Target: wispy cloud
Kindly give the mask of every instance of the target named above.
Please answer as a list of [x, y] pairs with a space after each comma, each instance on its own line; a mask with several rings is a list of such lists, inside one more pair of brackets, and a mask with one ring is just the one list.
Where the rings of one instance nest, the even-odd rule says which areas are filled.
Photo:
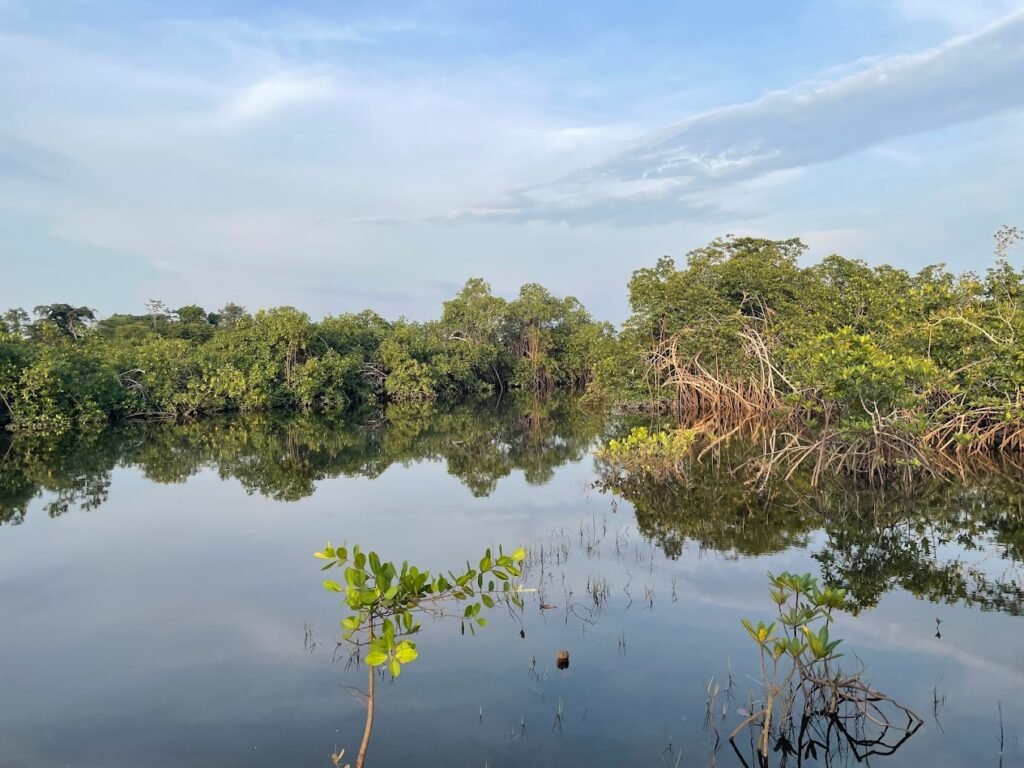
[[885, 0], [886, 4], [902, 17], [912, 21], [936, 22], [957, 31], [965, 31], [975, 29], [1022, 8], [1022, 0]]
[[1024, 106], [1024, 10], [1011, 15], [973, 35], [956, 38], [941, 46], [918, 54], [871, 60], [862, 70], [830, 81], [817, 81], [766, 95], [759, 99], [697, 115], [641, 139], [610, 159], [551, 183], [514, 190], [499, 201], [457, 212], [449, 218], [457, 220], [531, 220], [585, 223], [596, 221], [636, 224], [662, 223], [715, 212], [708, 193], [775, 172], [834, 160], [896, 138], [979, 119], [1001, 111]]
[[[58, 283], [79, 302], [130, 310], [152, 295], [210, 304], [230, 297], [250, 306], [285, 302], [328, 312], [374, 303], [394, 314], [433, 315], [438, 295], [422, 287], [437, 278], [455, 284], [476, 273], [510, 294], [527, 279], [579, 295], [603, 315], [625, 310], [622, 282], [632, 269], [726, 231], [755, 231], [774, 236], [809, 232], [821, 252], [850, 247], [858, 257], [897, 248], [903, 260], [945, 258], [1009, 220], [1020, 194], [1018, 114], [1007, 112], [970, 126], [912, 136], [1021, 105], [1021, 17], [912, 56], [884, 58], [865, 32], [898, 30], [880, 49], [914, 51], [949, 34], [945, 23], [917, 22], [887, 0], [833, 0], [855, 5], [863, 26], [855, 35], [820, 29], [798, 51], [768, 37], [752, 48], [745, 38], [763, 26], [727, 28], [729, 12], [710, 5], [683, 14], [711, 31], [705, 49], [683, 55], [684, 43], [652, 50], [649, 25], [591, 23], [604, 45], [576, 29], [578, 7], [559, 7], [549, 28], [538, 30], [533, 15], [416, 2], [365, 12], [300, 0], [284, 10], [235, 6], [227, 18], [213, 6], [139, 7], [101, 0], [85, 7], [54, 0], [0, 0], [0, 102], [7, 106], [0, 128], [0, 223], [6, 272], [20, 274], [5, 293], [8, 301], [38, 305]], [[120, 281], [88, 281], [98, 259], [112, 266]], [[693, 116], [654, 135], [646, 132], [686, 114]], [[935, 208], [959, 212], [932, 227]], [[796, 81], [816, 71], [815, 81], [768, 93]], [[662, 62], [654, 74], [642, 64], [653, 57]], [[610, 72], [608, 50], [622, 57]], [[638, 84], [621, 88], [625, 74]]]
[[326, 101], [334, 94], [335, 90], [332, 80], [327, 76], [316, 74], [293, 74], [276, 75], [242, 88], [232, 96], [222, 112], [222, 118], [229, 126], [267, 117], [279, 111], [294, 107]]
[[382, 45], [418, 36], [437, 37], [450, 37], [457, 34], [456, 30], [410, 16], [399, 18], [374, 18], [344, 24], [321, 17], [289, 14], [270, 18], [254, 19], [224, 18], [213, 20], [168, 19], [159, 23], [158, 28], [177, 40], [190, 40], [224, 50], [237, 58], [263, 61], [267, 63], [279, 62], [292, 58], [314, 58], [336, 52]]
[[6, 176], [23, 180], [54, 182], [60, 181], [71, 165], [70, 161], [61, 155], [31, 143], [8, 136], [0, 135], [0, 177]]
[[309, 43], [314, 44], [372, 44], [377, 42], [378, 28], [361, 27], [351, 24], [341, 24], [319, 19], [293, 17], [279, 20], [274, 24], [258, 24], [237, 19], [221, 19], [214, 23], [175, 19], [164, 21], [162, 25], [173, 33], [200, 38], [229, 47], [242, 45], [265, 46]]

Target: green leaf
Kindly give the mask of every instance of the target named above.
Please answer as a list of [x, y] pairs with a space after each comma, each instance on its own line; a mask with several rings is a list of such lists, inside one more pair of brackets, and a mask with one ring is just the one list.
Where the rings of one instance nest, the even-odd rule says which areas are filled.
[[366, 663], [370, 666], [382, 666], [388, 659], [387, 654], [381, 651], [373, 651], [366, 656]]
[[401, 670], [401, 665], [397, 658], [391, 660], [389, 667], [392, 676], [396, 678], [400, 676]]
[[330, 591], [339, 593], [343, 591], [342, 587], [335, 581], [331, 580], [325, 580], [323, 583], [324, 588]]
[[749, 620], [744, 618], [745, 619], [741, 619], [741, 623], [751, 637], [756, 641], [757, 639], [757, 632], [754, 628], [752, 624]]
[[395, 658], [403, 664], [407, 664], [410, 663], [418, 658], [418, 653], [415, 648], [411, 643], [405, 642], [398, 646], [395, 653]]

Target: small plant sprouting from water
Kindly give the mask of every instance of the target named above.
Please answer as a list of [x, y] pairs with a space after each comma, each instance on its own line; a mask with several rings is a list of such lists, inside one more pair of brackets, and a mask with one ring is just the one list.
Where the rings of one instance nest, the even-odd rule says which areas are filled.
[[557, 730], [559, 734], [563, 733], [564, 702], [560, 696], [559, 698], [554, 713], [554, 719], [552, 729], [552, 734]]
[[607, 578], [600, 575], [593, 575], [588, 577], [587, 582], [587, 591], [590, 595], [593, 603], [593, 607], [597, 610], [602, 610], [607, 604], [610, 597], [611, 587]]
[[[496, 557], [489, 548], [474, 569], [467, 561], [465, 571], [434, 575], [404, 562], [399, 566], [382, 560], [376, 552], [363, 552], [357, 544], [350, 552], [345, 546], [336, 548], [329, 544], [314, 556], [326, 562], [322, 569], [343, 568], [344, 586], [333, 580], [324, 581], [325, 590], [345, 595], [345, 603], [353, 613], [341, 621], [344, 640], [354, 645], [356, 654], [366, 651], [364, 661], [368, 665], [367, 716], [363, 737], [355, 768], [363, 768], [373, 725], [374, 711], [374, 685], [377, 671], [386, 668], [395, 679], [399, 676], [403, 666], [417, 660], [418, 654], [415, 643], [407, 638], [420, 631], [419, 614], [438, 617], [453, 616], [460, 620], [462, 632], [486, 626], [487, 620], [480, 615], [484, 608], [493, 608], [499, 602], [504, 602], [510, 609], [521, 610], [522, 604], [516, 581], [521, 576], [520, 563], [526, 558], [526, 551], [520, 548], [507, 555], [500, 547]], [[448, 613], [446, 608], [454, 602], [463, 607], [461, 612]]]
[[680, 428], [667, 431], [651, 431], [644, 427], [636, 427], [625, 438], [611, 440], [596, 453], [597, 458], [606, 462], [617, 470], [633, 476], [665, 479], [679, 475], [684, 461], [700, 434], [697, 430]]
[[760, 650], [763, 699], [751, 703], [747, 717], [731, 732], [730, 741], [742, 761], [735, 737], [746, 727], [761, 727], [756, 743], [750, 739], [763, 766], [770, 748], [795, 757], [816, 757], [818, 753], [837, 755], [850, 754], [860, 762], [870, 755], [892, 754], [923, 724], [915, 713], [865, 684], [859, 673], [847, 674], [838, 667], [840, 640], [829, 635], [834, 612], [845, 607], [845, 590], [828, 587], [820, 588], [814, 576], [783, 573], [777, 576], [769, 575], [771, 600], [777, 605], [777, 619], [768, 624], [743, 619], [742, 625]]

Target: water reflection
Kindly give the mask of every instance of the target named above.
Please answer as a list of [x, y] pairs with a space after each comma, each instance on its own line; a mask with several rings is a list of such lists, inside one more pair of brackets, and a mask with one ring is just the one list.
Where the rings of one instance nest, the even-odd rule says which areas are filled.
[[[798, 475], [788, 485], [762, 490], [737, 480], [731, 454], [690, 468], [685, 484], [668, 487], [616, 484], [597, 470], [613, 497], [586, 490], [595, 477], [588, 451], [596, 437], [619, 426], [566, 400], [505, 400], [450, 408], [404, 407], [335, 420], [251, 416], [176, 425], [140, 424], [59, 444], [0, 444], [0, 579], [5, 585], [0, 612], [12, 627], [0, 673], [7, 695], [0, 705], [0, 763], [18, 765], [327, 765], [327, 753], [346, 746], [351, 760], [366, 716], [344, 685], [361, 683], [364, 673], [333, 661], [340, 617], [337, 601], [324, 594], [310, 552], [332, 536], [434, 566], [460, 561], [490, 543], [525, 544], [531, 556], [525, 628], [498, 615], [484, 636], [470, 643], [440, 622], [422, 637], [423, 658], [397, 686], [384, 685], [375, 765], [677, 765], [738, 765], [727, 737], [753, 708], [747, 695], [759, 671], [739, 619], [772, 619], [763, 591], [765, 571], [796, 570], [847, 588], [856, 617], [841, 613], [836, 630], [865, 661], [873, 684], [924, 715], [949, 693], [941, 732], [932, 719], [885, 765], [979, 764], [996, 755], [1001, 707], [1008, 713], [1007, 755], [1020, 756], [1013, 725], [1021, 720], [1018, 628], [1022, 513], [1013, 473], [992, 473], [957, 484], [919, 486], [908, 496], [891, 487], [869, 492], [843, 484], [811, 491]], [[820, 765], [830, 743], [817, 724], [796, 718], [770, 764], [796, 764], [813, 738]], [[723, 685], [714, 706], [721, 744], [702, 726], [711, 675]], [[839, 765], [855, 759], [839, 742], [828, 759]], [[571, 652], [570, 668], [557, 671], [559, 648]], [[899, 586], [929, 600], [958, 604], [944, 607], [908, 597]], [[742, 731], [743, 760], [758, 763]]]
[[531, 485], [547, 483], [557, 466], [581, 460], [604, 425], [604, 416], [580, 409], [573, 398], [509, 397], [453, 406], [397, 403], [380, 412], [363, 413], [335, 420], [309, 415], [289, 416], [259, 414], [172, 424], [137, 423], [98, 434], [72, 437], [58, 442], [15, 441], [0, 449], [0, 523], [21, 523], [32, 500], [43, 495], [46, 512], [53, 518], [73, 508], [92, 509], [105, 502], [113, 468], [129, 466], [140, 468], [147, 479], [157, 483], [182, 483], [204, 469], [215, 469], [222, 478], [238, 480], [246, 490], [279, 501], [295, 501], [314, 494], [316, 481], [341, 476], [377, 477], [394, 464], [427, 461], [446, 462], [448, 473], [456, 477], [477, 497], [491, 494], [501, 479], [520, 469]]
[[[340, 476], [376, 478], [396, 463], [440, 462], [477, 497], [489, 496], [502, 478], [519, 469], [529, 484], [544, 485], [559, 466], [580, 461], [609, 422], [603, 414], [581, 409], [572, 398], [507, 398], [446, 407], [426, 404], [406, 404], [335, 420], [311, 416], [252, 415], [177, 424], [137, 424], [56, 442], [15, 441], [0, 447], [0, 524], [19, 524], [35, 498], [51, 517], [104, 504], [115, 467], [136, 467], [153, 483], [182, 483], [203, 470], [215, 470], [221, 478], [239, 482], [248, 492], [279, 501], [295, 501], [314, 494], [317, 481]], [[741, 481], [735, 470], [745, 456], [741, 445], [688, 466], [683, 481], [661, 484], [616, 477], [598, 462], [598, 486], [631, 503], [640, 532], [671, 558], [678, 558], [688, 543], [732, 557], [768, 555], [796, 547], [810, 549], [826, 583], [847, 588], [854, 612], [873, 606], [895, 586], [934, 602], [957, 602], [1014, 615], [1024, 613], [1024, 582], [1018, 569], [1024, 546], [1024, 473], [1014, 468], [990, 472], [956, 483], [932, 481], [911, 488], [863, 488], [843, 481], [812, 487], [808, 476], [800, 474], [766, 489]]]
[[818, 562], [825, 583], [847, 589], [854, 613], [875, 606], [885, 593], [897, 587], [934, 602], [955, 602], [1016, 615], [1024, 613], [1024, 577], [1019, 568], [1024, 546], [1024, 472], [1012, 467], [955, 482], [925, 481], [908, 488], [869, 488], [842, 478], [812, 488], [808, 472], [765, 488], [743, 482], [736, 471], [744, 456], [742, 445], [734, 451], [688, 465], [684, 480], [662, 483], [619, 477], [599, 463], [598, 487], [632, 503], [640, 531], [656, 543], [669, 558], [678, 558], [689, 541], [732, 558], [769, 555], [794, 547], [807, 548]]

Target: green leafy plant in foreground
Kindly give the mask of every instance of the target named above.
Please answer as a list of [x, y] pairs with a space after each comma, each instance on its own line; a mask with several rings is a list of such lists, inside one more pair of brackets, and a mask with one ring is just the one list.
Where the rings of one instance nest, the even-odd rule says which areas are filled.
[[390, 562], [383, 562], [376, 552], [362, 552], [358, 544], [349, 551], [345, 546], [336, 548], [329, 544], [314, 556], [327, 562], [322, 569], [343, 568], [345, 585], [327, 579], [323, 585], [328, 591], [344, 594], [346, 604], [354, 613], [341, 621], [345, 640], [366, 648], [365, 662], [372, 667], [386, 666], [394, 677], [400, 674], [402, 665], [414, 661], [418, 655], [415, 644], [401, 638], [416, 634], [422, 627], [415, 617], [419, 611], [444, 616], [445, 604], [454, 601], [464, 605], [460, 618], [463, 632], [486, 626], [487, 619], [480, 615], [483, 608], [493, 608], [499, 599], [506, 598], [514, 606], [522, 606], [513, 580], [521, 575], [517, 564], [525, 558], [525, 550], [521, 548], [507, 555], [500, 548], [496, 558], [488, 548], [476, 569], [467, 562], [464, 572], [433, 575], [404, 561], [400, 567]]
[[830, 587], [820, 588], [812, 574], [797, 575], [785, 572], [776, 576], [769, 573], [770, 596], [779, 611], [773, 622], [742, 620], [742, 625], [760, 651], [763, 697], [732, 733], [729, 740], [738, 751], [735, 738], [745, 727], [761, 725], [756, 747], [762, 764], [767, 758], [773, 733], [776, 750], [787, 756], [814, 758], [819, 751], [852, 754], [859, 762], [872, 754], [891, 754], [922, 725], [917, 714], [866, 685], [859, 672], [847, 674], [835, 663], [842, 655], [836, 651], [842, 641], [829, 635], [834, 612], [846, 606], [846, 590]]
[[[486, 626], [488, 620], [480, 614], [502, 602], [515, 611], [523, 607], [516, 580], [521, 576], [520, 564], [526, 557], [525, 549], [519, 548], [507, 555], [501, 547], [496, 555], [488, 548], [475, 568], [467, 561], [464, 571], [433, 574], [404, 562], [400, 566], [382, 560], [376, 552], [363, 552], [359, 546], [336, 548], [329, 544], [314, 556], [326, 562], [322, 570], [339, 569], [343, 570], [343, 584], [330, 579], [323, 582], [326, 590], [344, 595], [345, 603], [353, 613], [341, 621], [344, 640], [356, 646], [357, 652], [366, 651], [364, 659], [368, 666], [367, 717], [362, 742], [355, 768], [362, 768], [371, 736], [374, 713], [374, 684], [377, 671], [385, 667], [397, 679], [403, 667], [419, 658], [416, 644], [407, 638], [419, 632], [422, 626], [416, 617], [423, 614], [437, 617], [452, 616], [460, 620], [462, 633]], [[450, 611], [451, 604], [457, 604], [460, 610]]]

